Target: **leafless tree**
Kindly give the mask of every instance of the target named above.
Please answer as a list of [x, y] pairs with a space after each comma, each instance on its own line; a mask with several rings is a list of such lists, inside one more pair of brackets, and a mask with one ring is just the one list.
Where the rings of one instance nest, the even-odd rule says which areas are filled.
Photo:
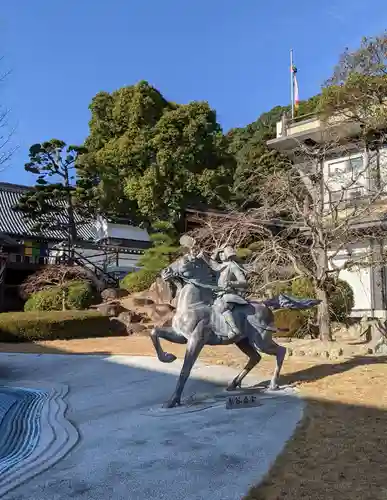
[[[18, 147], [12, 144], [12, 140], [15, 131], [15, 127], [11, 125], [10, 120], [10, 111], [0, 99], [0, 173], [9, 165], [9, 161], [13, 154], [18, 148]], [[6, 80], [9, 75], [10, 75], [10, 71], [7, 71], [0, 74], [0, 88]], [[4, 57], [0, 57], [0, 65], [2, 62]]]
[[[385, 217], [387, 197], [387, 75], [387, 32], [377, 37], [363, 39], [360, 48], [352, 52], [346, 50], [335, 67], [333, 75], [322, 90], [319, 102], [318, 116], [322, 125], [319, 140], [307, 144], [298, 142], [295, 138], [289, 161], [265, 178], [254, 171], [244, 183], [243, 192], [248, 193], [246, 186], [259, 184], [252, 201], [260, 208], [242, 214], [234, 214], [228, 219], [217, 219], [216, 223], [204, 222], [201, 235], [207, 230], [207, 242], [217, 243], [228, 239], [235, 244], [241, 243], [251, 245], [250, 263], [255, 269], [255, 280], [265, 286], [270, 282], [283, 279], [283, 269], [290, 269], [289, 280], [294, 276], [308, 276], [313, 282], [317, 297], [322, 300], [318, 313], [321, 340], [331, 340], [327, 285], [330, 279], [337, 277], [340, 270], [337, 258], [343, 254], [346, 258], [345, 268], [350, 269], [356, 266], [383, 266], [387, 261], [383, 243], [385, 236]], [[367, 251], [357, 252], [358, 243]]]
[[[262, 185], [254, 200], [260, 207], [243, 213], [231, 212], [225, 217], [216, 216], [201, 219], [201, 227], [195, 231], [195, 237], [203, 247], [208, 248], [229, 244], [250, 248], [247, 253], [254, 291], [263, 293], [274, 284], [294, 279], [301, 276], [307, 277], [313, 282], [317, 298], [321, 300], [318, 312], [318, 321], [321, 340], [331, 340], [331, 333], [328, 297], [329, 283], [336, 278], [343, 267], [337, 264], [337, 257], [343, 254], [346, 258], [345, 269], [360, 265], [379, 265], [386, 260], [381, 245], [383, 234], [383, 222], [380, 215], [385, 211], [387, 200], [387, 155], [375, 143], [370, 148], [362, 136], [345, 143], [329, 129], [321, 143], [308, 146], [298, 143], [287, 167], [271, 174]], [[356, 249], [358, 242], [369, 242], [368, 248], [359, 254]], [[249, 182], [253, 185], [257, 180], [253, 171]], [[384, 144], [384, 137], [380, 136], [379, 143]], [[340, 158], [341, 162], [335, 163], [334, 158]]]

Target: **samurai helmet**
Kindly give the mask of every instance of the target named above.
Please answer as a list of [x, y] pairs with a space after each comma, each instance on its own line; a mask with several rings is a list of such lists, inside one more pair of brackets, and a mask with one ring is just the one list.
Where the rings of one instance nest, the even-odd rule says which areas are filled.
[[221, 251], [223, 254], [225, 259], [228, 259], [232, 257], [236, 257], [236, 252], [234, 248], [230, 246], [226, 246], [226, 247], [221, 250]]

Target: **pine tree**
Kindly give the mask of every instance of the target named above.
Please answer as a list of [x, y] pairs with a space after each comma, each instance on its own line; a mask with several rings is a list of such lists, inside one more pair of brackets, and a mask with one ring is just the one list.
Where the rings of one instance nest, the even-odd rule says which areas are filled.
[[62, 233], [70, 248], [77, 239], [77, 227], [88, 221], [90, 217], [80, 206], [76, 206], [75, 194], [76, 188], [74, 182], [75, 178], [73, 174], [78, 156], [85, 151], [82, 147], [68, 146], [61, 140], [53, 139], [41, 144], [35, 144], [30, 147], [29, 154], [30, 161], [25, 165], [25, 171], [37, 175], [36, 186], [22, 195], [15, 210], [22, 212], [25, 218], [33, 222], [33, 230], [39, 232], [45, 229]]

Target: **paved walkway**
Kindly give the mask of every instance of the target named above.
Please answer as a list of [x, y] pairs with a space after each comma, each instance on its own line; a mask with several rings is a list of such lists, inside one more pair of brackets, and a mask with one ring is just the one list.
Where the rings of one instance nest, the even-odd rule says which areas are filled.
[[[263, 404], [255, 408], [225, 410], [225, 386], [236, 373], [233, 369], [220, 366], [204, 366], [199, 363], [185, 389], [186, 406], [170, 410], [161, 410], [161, 404], [172, 394], [181, 365], [179, 361], [169, 365], [163, 365], [153, 358], [121, 356], [90, 356], [15, 354], [0, 354], [0, 385], [26, 387], [48, 391], [49, 387], [57, 387], [56, 394], [62, 393], [68, 406], [66, 413], [69, 440], [67, 446], [62, 445], [57, 462], [39, 470], [34, 477], [24, 478], [24, 482], [4, 495], [3, 500], [68, 500], [72, 499], [163, 500], [196, 500], [200, 499], [223, 500], [239, 500], [252, 484], [259, 482], [289, 438], [302, 415], [303, 402], [291, 393], [259, 394]], [[255, 386], [258, 382], [256, 373], [246, 380], [247, 384]], [[47, 443], [48, 426], [44, 425], [41, 439]], [[77, 433], [80, 439], [73, 440]]]

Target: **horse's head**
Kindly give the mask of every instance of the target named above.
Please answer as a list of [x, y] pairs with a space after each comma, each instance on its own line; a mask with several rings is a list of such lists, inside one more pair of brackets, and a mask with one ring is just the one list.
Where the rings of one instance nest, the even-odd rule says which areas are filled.
[[190, 279], [194, 279], [197, 275], [197, 269], [198, 267], [197, 262], [199, 259], [191, 255], [185, 255], [172, 263], [161, 272], [161, 278], [165, 281], [179, 280]]

